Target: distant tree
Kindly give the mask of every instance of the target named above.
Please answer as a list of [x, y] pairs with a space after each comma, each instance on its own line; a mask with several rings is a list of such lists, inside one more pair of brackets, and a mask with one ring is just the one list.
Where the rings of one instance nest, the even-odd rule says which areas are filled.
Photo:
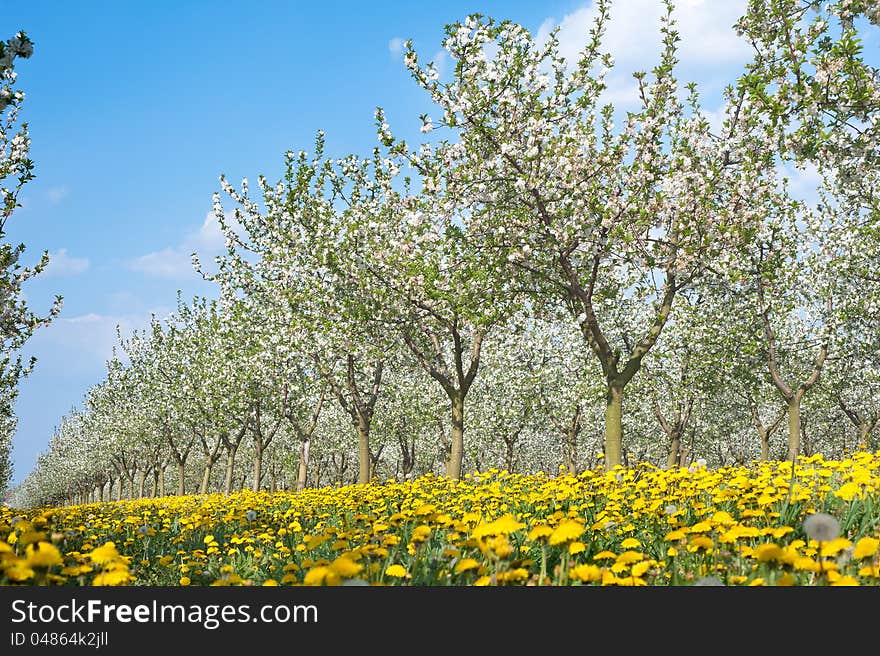
[[27, 123], [19, 123], [19, 112], [25, 93], [15, 88], [17, 77], [14, 67], [16, 58], [29, 58], [33, 52], [33, 44], [24, 32], [19, 32], [0, 45], [0, 492], [6, 489], [12, 477], [11, 442], [17, 423], [13, 408], [18, 395], [18, 381], [29, 374], [37, 359], [31, 358], [26, 364], [22, 360], [20, 349], [36, 328], [48, 324], [61, 310], [62, 298], [57, 296], [54, 304], [46, 316], [39, 316], [30, 310], [22, 293], [22, 283], [43, 271], [49, 261], [48, 252], [44, 252], [39, 262], [34, 267], [23, 267], [19, 260], [25, 249], [25, 244], [14, 245], [6, 241], [6, 225], [16, 208], [20, 207], [19, 194], [24, 185], [34, 178], [34, 162], [28, 157], [30, 142]]

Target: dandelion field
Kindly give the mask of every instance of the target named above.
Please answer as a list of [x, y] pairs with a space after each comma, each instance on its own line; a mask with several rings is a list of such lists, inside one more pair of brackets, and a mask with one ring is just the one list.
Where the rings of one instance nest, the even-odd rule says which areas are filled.
[[646, 464], [606, 472], [599, 468], [575, 475], [513, 474], [495, 469], [454, 480], [428, 475], [404, 484], [392, 481], [290, 492], [191, 495], [28, 510], [0, 508], [0, 585], [254, 586], [287, 585], [482, 586], [667, 586], [700, 585], [757, 586], [880, 586], [880, 454], [863, 452], [835, 461], [816, 456], [797, 460], [761, 462], [746, 467], [658, 469]]

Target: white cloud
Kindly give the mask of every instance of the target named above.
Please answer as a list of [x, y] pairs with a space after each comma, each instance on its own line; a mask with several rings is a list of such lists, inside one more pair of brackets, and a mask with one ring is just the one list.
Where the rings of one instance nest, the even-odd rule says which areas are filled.
[[103, 364], [112, 357], [114, 347], [118, 347], [117, 325], [123, 338], [129, 338], [134, 330], [142, 330], [149, 325], [151, 313], [161, 318], [167, 315], [169, 310], [163, 306], [146, 311], [140, 310], [134, 313], [102, 314], [92, 312], [70, 317], [60, 316], [47, 326], [36, 332], [28, 345], [38, 357], [38, 369], [41, 374], [64, 377], [80, 372], [91, 372], [102, 370]]
[[[190, 279], [198, 275], [193, 269], [191, 256], [193, 252], [198, 253], [204, 264], [210, 261], [225, 248], [225, 239], [218, 221], [213, 212], [208, 212], [199, 228], [185, 237], [181, 244], [145, 254], [129, 261], [128, 265], [131, 269], [152, 277], [171, 279]], [[234, 220], [228, 217], [233, 226], [236, 227]]]
[[443, 77], [446, 71], [447, 59], [447, 54], [445, 50], [438, 50], [435, 54], [432, 60], [439, 76]]
[[389, 51], [393, 56], [398, 57], [402, 55], [404, 51], [405, 40], [399, 37], [396, 37], [391, 39], [388, 43], [388, 47]]
[[43, 273], [46, 276], [54, 276], [75, 275], [86, 271], [90, 265], [88, 258], [83, 258], [73, 257], [68, 254], [66, 248], [62, 248], [49, 255], [50, 259], [49, 263]]
[[[732, 25], [745, 11], [745, 0], [733, 0], [724, 2], [697, 0], [684, 0], [677, 4], [673, 14], [680, 37], [678, 53], [682, 66], [688, 68], [703, 68], [744, 61], [750, 51], [746, 42], [736, 35]], [[661, 47], [660, 20], [664, 12], [663, 3], [656, 0], [626, 0], [612, 5], [601, 48], [611, 53], [619, 66], [626, 68], [628, 73], [641, 69], [650, 70], [658, 60]], [[552, 28], [559, 25], [560, 52], [573, 62], [587, 43], [588, 33], [593, 26], [597, 11], [593, 5], [587, 5], [564, 17], [558, 23], [552, 18], [546, 19], [539, 28], [537, 36], [538, 41], [546, 41]]]
[[66, 319], [63, 320], [72, 323], [94, 323], [99, 322], [103, 319], [102, 315], [94, 313], [90, 313], [78, 316]]
[[[679, 78], [682, 83], [695, 80], [704, 88], [717, 91], [730, 82], [748, 60], [750, 52], [747, 42], [736, 35], [732, 26], [745, 10], [745, 0], [732, 0], [727, 2], [696, 0], [679, 0], [673, 14], [680, 37], [677, 50]], [[650, 72], [659, 61], [661, 50], [660, 20], [664, 10], [663, 3], [656, 0], [629, 0], [612, 4], [600, 50], [612, 54], [616, 65], [608, 76], [609, 98], [632, 86], [632, 73], [638, 71]], [[553, 27], [559, 27], [559, 51], [572, 65], [585, 47], [597, 14], [594, 4], [589, 4], [557, 20], [550, 16], [539, 27], [535, 37], [539, 43], [545, 43]]]
[[804, 202], [809, 206], [816, 206], [819, 200], [819, 191], [823, 184], [823, 179], [818, 167], [809, 163], [803, 168], [797, 168], [788, 162], [780, 167], [781, 174], [789, 179], [788, 190], [792, 197]]
[[49, 200], [52, 204], [57, 204], [62, 200], [68, 195], [70, 190], [67, 186], [61, 186], [50, 188], [47, 192], [47, 196]]
[[136, 258], [129, 263], [131, 269], [152, 277], [177, 279], [194, 275], [190, 257], [180, 249], [168, 247], [160, 251], [152, 252]]

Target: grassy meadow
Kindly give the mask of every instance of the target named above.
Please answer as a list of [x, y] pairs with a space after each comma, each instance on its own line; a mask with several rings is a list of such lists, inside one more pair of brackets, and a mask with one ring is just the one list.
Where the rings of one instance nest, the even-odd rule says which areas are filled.
[[658, 469], [646, 464], [606, 472], [600, 468], [573, 475], [564, 472], [523, 475], [496, 470], [467, 475], [458, 481], [430, 475], [411, 481], [275, 492], [175, 496], [31, 510], [0, 508], [0, 585], [134, 586], [301, 585], [482, 586], [661, 586], [706, 585], [751, 586], [880, 586], [880, 453], [860, 452], [835, 462], [816, 456], [797, 460], [756, 463], [746, 467]]

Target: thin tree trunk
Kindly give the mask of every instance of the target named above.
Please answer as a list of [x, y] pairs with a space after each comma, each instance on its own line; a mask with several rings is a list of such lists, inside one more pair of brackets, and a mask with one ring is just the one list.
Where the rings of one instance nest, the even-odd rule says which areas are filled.
[[681, 435], [680, 431], [676, 429], [672, 433], [670, 441], [670, 447], [667, 459], [667, 470], [679, 465], [681, 452]]
[[788, 425], [789, 429], [788, 444], [788, 452], [787, 459], [794, 462], [799, 454], [801, 447], [801, 421], [800, 406], [803, 395], [797, 392], [788, 402]]
[[253, 466], [253, 479], [252, 490], [256, 492], [260, 490], [262, 475], [263, 447], [262, 442], [259, 440], [255, 442], [255, 452]]
[[370, 435], [370, 425], [367, 419], [362, 413], [358, 413], [358, 421], [357, 425], [358, 439], [359, 473], [358, 471], [358, 484], [365, 484], [370, 482], [371, 476], [369, 439]]
[[237, 447], [227, 449], [226, 466], [224, 485], [224, 491], [227, 495], [232, 492], [234, 481], [234, 470], [235, 458], [237, 450]]
[[459, 392], [451, 396], [452, 408], [451, 441], [449, 456], [446, 466], [446, 475], [453, 480], [459, 480], [462, 474], [464, 434], [464, 395]]
[[211, 474], [213, 468], [214, 462], [212, 459], [209, 459], [204, 466], [203, 475], [200, 487], [200, 494], [206, 494], [207, 492]]
[[185, 460], [178, 460], [178, 489], [177, 493], [180, 497], [185, 495]]
[[622, 410], [623, 386], [609, 384], [606, 397], [605, 445], [604, 451], [605, 467], [607, 471], [622, 463]]
[[309, 463], [310, 449], [310, 445], [311, 439], [301, 440], [300, 459], [297, 478], [296, 490], [300, 491], [304, 490], [307, 484], [307, 475]]

